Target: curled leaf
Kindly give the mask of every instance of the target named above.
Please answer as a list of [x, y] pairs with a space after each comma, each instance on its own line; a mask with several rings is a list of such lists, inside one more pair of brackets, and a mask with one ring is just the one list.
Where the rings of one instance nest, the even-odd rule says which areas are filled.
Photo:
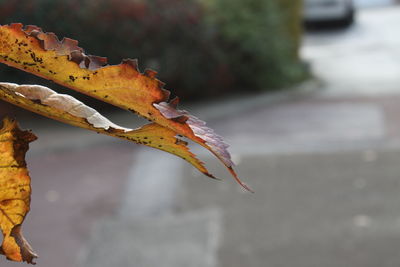
[[87, 106], [78, 100], [68, 95], [58, 93], [46, 87], [38, 85], [19, 85], [12, 83], [0, 83], [0, 98], [6, 101], [44, 116], [72, 125], [107, 135], [124, 139], [168, 152], [184, 159], [190, 163], [200, 171], [209, 177], [213, 177], [204, 166], [202, 162], [196, 158], [194, 154], [190, 152], [186, 142], [176, 137], [173, 131], [154, 123], [147, 124], [140, 128], [136, 129], [131, 129], [122, 127], [113, 123], [92, 108]]
[[30, 179], [25, 160], [25, 155], [29, 147], [29, 143], [37, 139], [32, 132], [20, 130], [16, 122], [7, 118], [3, 120], [3, 126], [0, 130], [0, 226], [3, 236], [3, 242], [0, 248], [0, 253], [5, 255], [9, 260], [16, 261], [24, 261], [34, 264], [33, 260], [37, 257], [29, 244], [22, 235], [21, 226], [30, 208], [30, 198], [31, 192]]
[[156, 72], [151, 70], [141, 73], [138, 68], [137, 60], [127, 59], [118, 65], [107, 65], [106, 58], [88, 55], [85, 54], [83, 49], [79, 47], [77, 41], [67, 38], [60, 41], [54, 33], [45, 33], [37, 26], [27, 26], [23, 29], [22, 24], [0, 25], [0, 61], [10, 66], [29, 72], [105, 102], [138, 114], [163, 127], [172, 131], [177, 135], [181, 135], [201, 145], [213, 153], [224, 164], [239, 183], [247, 189], [251, 190], [241, 182], [233, 169], [233, 164], [226, 145], [220, 136], [216, 135], [210, 128], [206, 127], [205, 123], [183, 111], [177, 109], [178, 100], [169, 100], [170, 91], [163, 89], [164, 84], [156, 78]]

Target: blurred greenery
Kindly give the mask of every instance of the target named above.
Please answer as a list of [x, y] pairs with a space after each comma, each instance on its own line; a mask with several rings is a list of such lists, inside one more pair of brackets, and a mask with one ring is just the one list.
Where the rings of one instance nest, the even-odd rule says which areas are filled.
[[[54, 32], [60, 37], [64, 36], [79, 40], [81, 47], [85, 48], [86, 53], [109, 57], [109, 63], [116, 64], [123, 58], [139, 58], [140, 69], [151, 68], [159, 71], [159, 79], [167, 83], [167, 89], [184, 98], [193, 100], [224, 95], [237, 91], [252, 91], [271, 90], [289, 86], [306, 78], [307, 74], [298, 54], [301, 35], [301, 0], [134, 0], [0, 0], [0, 24], [19, 22], [38, 25], [46, 31]], [[0, 70], [1, 80], [24, 83], [37, 81], [37, 79], [1, 65]]]
[[226, 62], [230, 65], [240, 87], [249, 90], [261, 90], [278, 88], [290, 85], [305, 78], [306, 74], [303, 64], [299, 61], [298, 52], [301, 35], [301, 19], [300, 15], [301, 5], [300, 1], [293, 1], [277, 0], [273, 1], [251, 0], [218, 0], [208, 2], [212, 23], [218, 28], [223, 44], [229, 52], [224, 54]]

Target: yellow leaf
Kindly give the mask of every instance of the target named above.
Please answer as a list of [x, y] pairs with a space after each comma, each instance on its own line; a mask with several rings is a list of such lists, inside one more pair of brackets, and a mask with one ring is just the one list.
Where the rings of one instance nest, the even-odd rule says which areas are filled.
[[0, 248], [0, 253], [4, 254], [9, 260], [16, 261], [24, 261], [34, 264], [33, 261], [37, 256], [23, 236], [21, 230], [21, 226], [30, 208], [30, 198], [31, 192], [30, 179], [25, 160], [25, 155], [29, 147], [29, 143], [35, 140], [36, 136], [30, 132], [20, 130], [16, 122], [7, 118], [3, 120], [3, 126], [0, 130], [0, 224], [0, 228], [3, 234], [3, 242]]

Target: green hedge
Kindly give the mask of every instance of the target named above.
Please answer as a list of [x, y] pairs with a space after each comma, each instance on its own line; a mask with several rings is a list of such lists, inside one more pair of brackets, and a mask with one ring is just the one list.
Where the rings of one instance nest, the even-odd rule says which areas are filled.
[[[77, 39], [88, 54], [107, 56], [111, 64], [117, 64], [123, 57], [139, 58], [140, 69], [153, 68], [160, 72], [159, 78], [167, 83], [166, 87], [176, 94], [188, 99], [197, 99], [222, 95], [241, 90], [251, 91], [270, 90], [290, 85], [307, 77], [303, 66], [298, 57], [298, 50], [301, 31], [299, 20], [300, 1], [292, 0], [201, 0], [32, 0], [0, 0], [0, 25], [15, 22], [38, 25], [47, 31], [55, 32], [60, 37], [65, 36]], [[1, 66], [0, 71], [0, 79], [19, 82], [26, 82], [27, 76]]]
[[240, 87], [250, 90], [262, 90], [281, 87], [290, 85], [304, 78], [306, 74], [303, 66], [298, 57], [298, 51], [301, 35], [300, 11], [301, 5], [295, 1], [290, 0], [290, 5], [283, 0], [270, 1], [254, 0], [218, 0], [207, 2], [211, 13], [211, 24], [216, 25], [225, 49], [230, 52], [223, 54], [230, 65]]

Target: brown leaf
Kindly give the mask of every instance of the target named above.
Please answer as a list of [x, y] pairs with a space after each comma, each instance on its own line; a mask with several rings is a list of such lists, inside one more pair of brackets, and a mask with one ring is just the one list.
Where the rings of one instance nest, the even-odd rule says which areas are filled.
[[36, 136], [29, 131], [24, 131], [20, 130], [16, 122], [7, 118], [3, 120], [3, 126], [0, 130], [0, 224], [0, 228], [3, 234], [3, 242], [0, 248], [0, 253], [5, 255], [9, 260], [16, 261], [25, 261], [29, 263], [34, 264], [33, 260], [38, 257], [24, 238], [21, 231], [21, 226], [30, 208], [30, 200], [31, 192], [30, 179], [25, 160], [25, 155], [29, 147], [29, 143], [36, 140]]

